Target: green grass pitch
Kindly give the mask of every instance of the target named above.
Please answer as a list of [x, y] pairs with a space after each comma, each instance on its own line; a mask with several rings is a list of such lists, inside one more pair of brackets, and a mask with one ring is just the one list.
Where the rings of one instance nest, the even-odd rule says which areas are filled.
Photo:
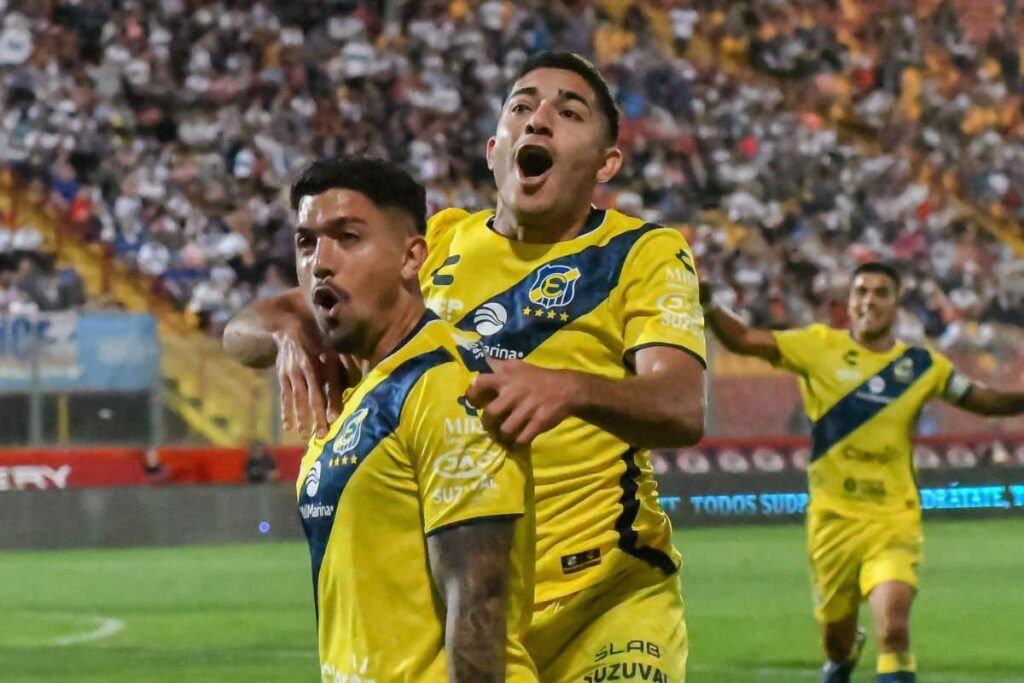
[[[4, 606], [0, 613], [0, 680], [7, 682], [143, 683], [169, 681], [194, 683], [313, 682], [318, 680], [306, 549], [302, 543], [268, 543], [233, 546], [53, 552], [6, 552], [0, 555], [0, 585]], [[819, 658], [812, 619], [801, 526], [684, 530], [677, 538], [686, 559], [683, 576], [691, 634], [689, 683], [815, 682]], [[1024, 683], [1024, 520], [926, 523], [926, 563], [922, 572], [922, 593], [914, 613], [913, 634], [923, 683]], [[868, 648], [855, 681], [873, 682], [874, 647]]]

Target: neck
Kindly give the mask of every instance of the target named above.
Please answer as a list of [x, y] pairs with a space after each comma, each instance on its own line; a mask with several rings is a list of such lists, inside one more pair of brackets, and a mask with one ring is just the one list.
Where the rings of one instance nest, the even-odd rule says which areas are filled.
[[402, 302], [391, 311], [390, 315], [383, 317], [384, 326], [379, 335], [369, 344], [367, 349], [353, 354], [358, 359], [367, 363], [370, 369], [375, 367], [396, 349], [401, 342], [408, 336], [420, 321], [426, 310], [422, 297], [402, 297]]
[[891, 327], [885, 331], [875, 336], [866, 336], [859, 334], [855, 331], [851, 331], [851, 335], [856, 342], [869, 350], [877, 353], [881, 353], [889, 350], [896, 344]]
[[499, 234], [509, 239], [530, 243], [552, 243], [571, 240], [581, 233], [590, 215], [591, 206], [589, 202], [560, 211], [551, 211], [541, 215], [534, 216], [518, 215], [503, 203], [499, 197], [493, 222], [494, 230]]

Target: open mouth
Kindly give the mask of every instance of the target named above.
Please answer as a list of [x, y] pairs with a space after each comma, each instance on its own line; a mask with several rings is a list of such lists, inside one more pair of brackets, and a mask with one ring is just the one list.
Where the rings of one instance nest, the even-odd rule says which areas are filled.
[[319, 308], [326, 314], [331, 314], [336, 306], [341, 302], [341, 296], [331, 287], [325, 285], [321, 285], [314, 288], [312, 299], [315, 306]]
[[536, 145], [524, 145], [517, 151], [516, 162], [521, 178], [526, 179], [532, 179], [539, 178], [545, 174], [552, 168], [554, 160], [549, 150], [544, 147]]

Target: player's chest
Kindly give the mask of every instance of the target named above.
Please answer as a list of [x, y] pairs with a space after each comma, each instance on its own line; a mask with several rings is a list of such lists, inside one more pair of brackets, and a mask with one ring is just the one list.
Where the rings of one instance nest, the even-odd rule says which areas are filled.
[[605, 264], [599, 250], [578, 252], [545, 259], [522, 259], [511, 253], [488, 251], [476, 245], [454, 241], [443, 264], [422, 276], [422, 286], [427, 305], [436, 313], [466, 332], [478, 335], [489, 355], [499, 358], [526, 358], [546, 364], [545, 357], [551, 352], [581, 355], [596, 363], [621, 353], [621, 325], [611, 298], [618, 283], [621, 264]]
[[[812, 393], [828, 404], [843, 403], [844, 408], [858, 408], [898, 406], [908, 405], [910, 415], [915, 414], [921, 403], [927, 399], [930, 361], [926, 355], [914, 352], [891, 357], [882, 357], [852, 348], [824, 349], [817, 369], [808, 380]], [[895, 417], [895, 411], [889, 410], [888, 414]]]
[[308, 448], [302, 462], [298, 484], [298, 495], [300, 514], [304, 523], [333, 518], [339, 507], [360, 500], [374, 500], [385, 488], [402, 489], [402, 483], [410, 478], [407, 473], [399, 472], [396, 463], [401, 460], [394, 454], [401, 449], [395, 433], [394, 417], [384, 404], [368, 396], [354, 407], [347, 410], [339, 419], [341, 423], [333, 437], [321, 443], [315, 442]]

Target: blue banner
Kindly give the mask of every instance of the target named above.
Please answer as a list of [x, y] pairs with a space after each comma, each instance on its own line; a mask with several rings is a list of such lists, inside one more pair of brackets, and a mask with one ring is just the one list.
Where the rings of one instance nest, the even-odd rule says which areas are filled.
[[154, 318], [146, 314], [124, 314], [59, 312], [18, 315], [0, 315], [0, 393], [29, 392], [35, 387], [43, 391], [137, 391], [149, 389], [160, 378], [160, 355]]

